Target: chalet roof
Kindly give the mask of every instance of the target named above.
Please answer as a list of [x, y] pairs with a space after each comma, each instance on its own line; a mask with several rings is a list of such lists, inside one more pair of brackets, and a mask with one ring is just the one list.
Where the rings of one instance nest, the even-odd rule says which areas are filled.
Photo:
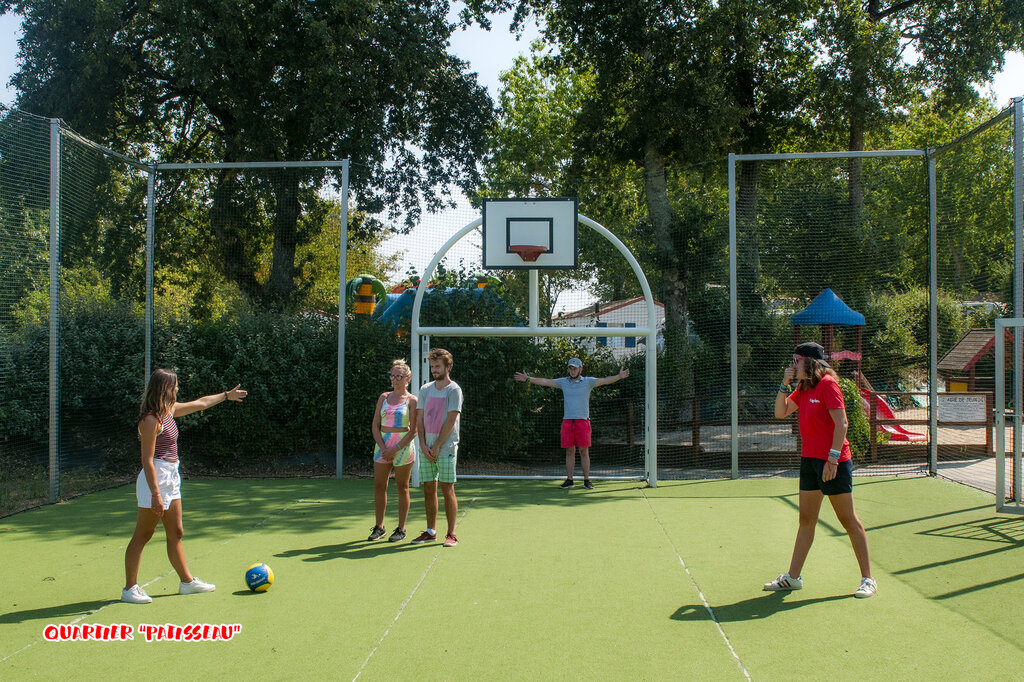
[[[942, 371], [969, 371], [986, 354], [994, 348], [994, 329], [975, 328], [965, 333], [950, 350], [945, 353], [938, 363], [937, 370]], [[1004, 336], [1008, 340], [1012, 340], [1012, 333], [1007, 329]]]
[[826, 288], [803, 310], [793, 314], [790, 321], [792, 325], [817, 325], [830, 324], [846, 326], [865, 326], [865, 316], [853, 310], [834, 293], [830, 288]]
[[[596, 311], [594, 303], [576, 311], [561, 314], [555, 319], [562, 320], [596, 316], [600, 316], [618, 309], [624, 307], [637, 303], [643, 303], [645, 299], [641, 296], [628, 299], [620, 300], [602, 303], [598, 303]], [[655, 300], [655, 306], [663, 308], [664, 304]]]

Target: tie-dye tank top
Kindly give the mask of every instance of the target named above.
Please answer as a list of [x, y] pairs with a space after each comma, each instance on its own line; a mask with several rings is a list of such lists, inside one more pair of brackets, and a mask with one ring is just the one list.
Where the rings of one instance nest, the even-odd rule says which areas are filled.
[[410, 424], [410, 417], [407, 399], [398, 405], [390, 405], [386, 398], [382, 405], [380, 413], [381, 423], [381, 427], [396, 428], [408, 428]]

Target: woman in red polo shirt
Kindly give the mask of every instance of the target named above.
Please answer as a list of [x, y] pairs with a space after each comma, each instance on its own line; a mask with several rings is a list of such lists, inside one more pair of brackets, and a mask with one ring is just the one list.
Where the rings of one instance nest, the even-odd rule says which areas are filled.
[[[763, 586], [765, 591], [784, 591], [801, 589], [803, 585], [801, 572], [812, 543], [823, 497], [827, 495], [839, 521], [847, 532], [861, 571], [861, 582], [854, 595], [859, 598], [872, 597], [878, 589], [871, 572], [869, 549], [865, 529], [855, 512], [852, 491], [852, 454], [846, 436], [848, 424], [842, 392], [835, 371], [826, 363], [823, 346], [813, 342], [799, 344], [795, 350], [793, 365], [785, 370], [784, 379], [776, 395], [775, 417], [782, 419], [798, 411], [798, 422], [802, 444], [799, 492], [799, 525], [789, 571]], [[790, 383], [798, 381], [797, 388], [790, 393]]]

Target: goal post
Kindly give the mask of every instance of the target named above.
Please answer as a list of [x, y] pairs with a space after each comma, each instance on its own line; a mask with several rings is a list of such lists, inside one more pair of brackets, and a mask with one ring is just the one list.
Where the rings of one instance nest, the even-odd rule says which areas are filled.
[[[595, 221], [582, 215], [577, 215], [578, 223], [595, 231], [612, 244], [627, 260], [642, 290], [647, 320], [645, 326], [627, 327], [585, 327], [541, 326], [539, 318], [539, 303], [538, 268], [546, 267], [543, 262], [536, 263], [524, 260], [520, 269], [529, 268], [529, 319], [525, 326], [430, 327], [421, 325], [421, 313], [426, 290], [440, 263], [451, 248], [469, 234], [483, 225], [484, 218], [474, 220], [458, 231], [441, 246], [430, 261], [417, 287], [411, 313], [411, 387], [419, 388], [423, 376], [421, 338], [428, 336], [461, 337], [642, 337], [646, 339], [645, 372], [644, 475], [625, 477], [632, 479], [643, 478], [652, 487], [657, 486], [657, 407], [656, 403], [657, 351], [657, 319], [653, 295], [641, 266], [625, 244], [606, 228]], [[413, 468], [412, 485], [419, 486], [419, 458]], [[489, 474], [486, 478], [517, 478]]]
[[[1006, 380], [1005, 335], [1009, 329], [1017, 340], [1024, 329], [1024, 318], [1005, 318], [995, 320], [994, 346], [995, 350], [995, 379], [996, 483], [995, 492], [997, 513], [1007, 513], [1024, 514], [1024, 506], [1022, 498], [1022, 421], [1024, 417], [1024, 407], [1021, 403], [1021, 344], [1015, 342], [1012, 372], [1014, 383], [1014, 396], [1012, 414], [1006, 415]], [[1007, 415], [1013, 422], [1012, 468], [1009, 491], [1007, 487], [1006, 454], [1005, 437]]]

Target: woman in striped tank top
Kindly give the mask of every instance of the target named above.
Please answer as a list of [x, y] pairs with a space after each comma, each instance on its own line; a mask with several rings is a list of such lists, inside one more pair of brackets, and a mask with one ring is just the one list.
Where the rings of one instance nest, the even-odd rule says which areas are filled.
[[183, 529], [177, 444], [178, 431], [174, 419], [212, 406], [228, 400], [240, 401], [248, 395], [239, 385], [229, 391], [203, 397], [184, 404], [176, 401], [178, 388], [176, 376], [172, 371], [157, 369], [151, 376], [142, 399], [138, 421], [138, 432], [141, 443], [142, 470], [137, 477], [136, 488], [138, 511], [136, 528], [125, 554], [126, 583], [120, 600], [131, 603], [148, 603], [153, 601], [138, 584], [137, 580], [143, 548], [152, 536], [158, 523], [162, 520], [165, 530], [168, 556], [180, 579], [179, 595], [213, 591], [215, 586], [195, 578], [189, 571], [182, 544]]
[[407, 391], [412, 372], [404, 360], [394, 360], [389, 375], [393, 390], [382, 393], [377, 402], [372, 424], [372, 433], [375, 441], [374, 458], [374, 496], [376, 521], [368, 540], [373, 541], [382, 538], [386, 532], [383, 524], [387, 501], [388, 482], [394, 469], [398, 496], [398, 525], [389, 538], [390, 543], [403, 540], [406, 535], [405, 527], [410, 505], [410, 494], [409, 485], [415, 454], [413, 443], [416, 436], [416, 420], [410, 416], [416, 414], [417, 398]]

